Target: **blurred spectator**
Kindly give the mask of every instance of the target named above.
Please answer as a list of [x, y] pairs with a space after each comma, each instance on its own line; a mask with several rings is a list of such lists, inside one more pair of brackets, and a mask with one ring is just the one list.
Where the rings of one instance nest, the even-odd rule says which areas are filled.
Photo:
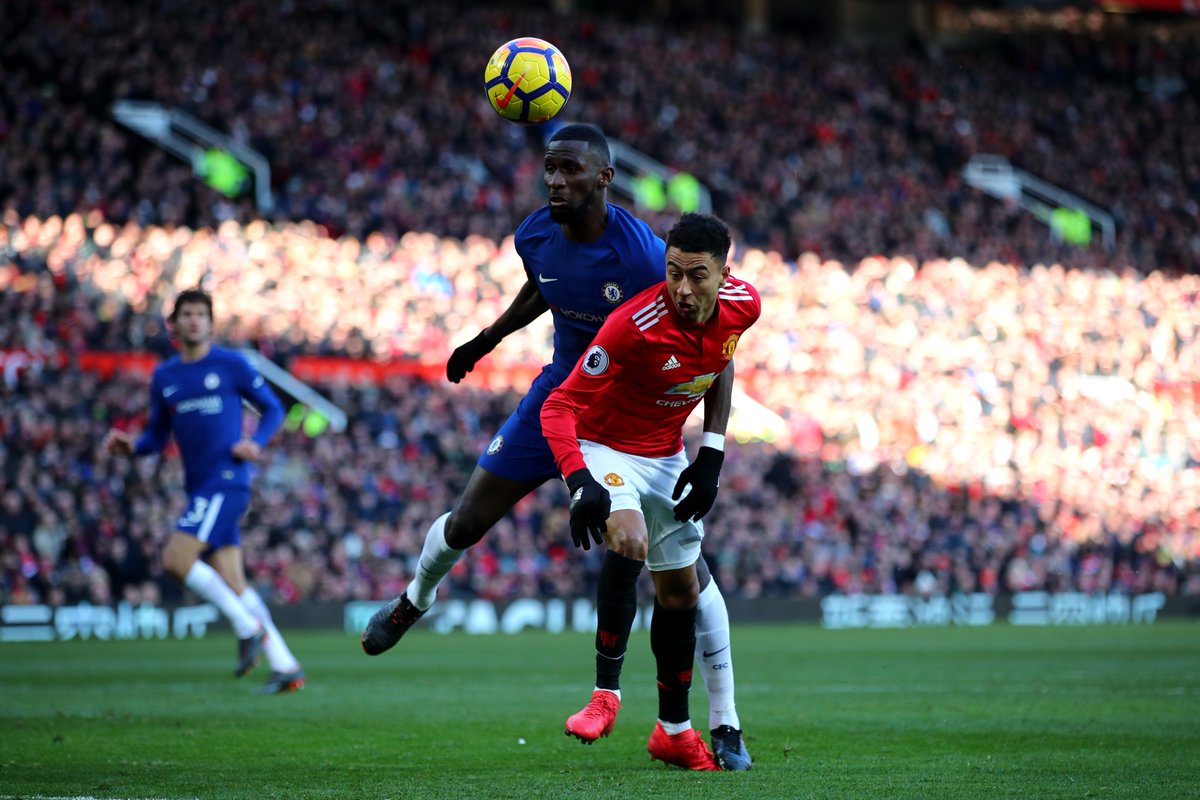
[[[764, 289], [762, 328], [739, 348], [739, 381], [751, 395], [782, 416], [785, 433], [776, 443], [732, 447], [705, 549], [727, 591], [748, 596], [875, 592], [1058, 590], [1200, 593], [1200, 276], [1167, 277], [934, 260], [918, 266], [904, 258], [863, 260], [852, 269], [810, 255], [793, 264], [776, 254], [744, 247], [734, 270]], [[153, 556], [178, 512], [179, 462], [111, 461], [95, 450], [109, 423], [141, 428], [144, 381], [130, 376], [105, 380], [73, 368], [70, 359], [84, 347], [166, 347], [158, 311], [179, 286], [205, 280], [218, 289], [219, 318], [239, 317], [228, 333], [290, 351], [419, 358], [442, 364], [460, 328], [468, 334], [490, 319], [521, 278], [510, 244], [409, 234], [399, 242], [322, 239], [310, 226], [224, 225], [218, 232], [89, 226], [74, 216], [0, 228], [0, 346], [47, 354], [42, 369], [16, 369], [0, 386], [0, 544], [5, 602], [172, 595]], [[351, 417], [346, 434], [287, 434], [273, 447], [244, 528], [248, 552], [263, 554], [248, 566], [261, 590], [280, 601], [392, 597], [406, 584], [426, 526], [460, 489], [471, 463], [515, 401], [515, 395], [404, 378], [380, 387], [321, 386]], [[452, 574], [447, 592], [492, 597], [587, 594], [599, 561], [567, 547], [563, 492], [555, 483], [523, 502]], [[502, 368], [541, 363], [549, 348], [542, 331], [492, 356]], [[364, 342], [388, 333], [380, 318], [400, 332], [386, 350], [364, 349], [338, 327], [359, 319]]]
[[[336, 236], [380, 231], [393, 240], [412, 230], [503, 238], [539, 201], [540, 148], [526, 129], [497, 120], [480, 89], [483, 63], [500, 41], [533, 31], [554, 31], [575, 72], [575, 90], [565, 115], [592, 123], [669, 166], [692, 173], [713, 191], [715, 211], [729, 221], [743, 243], [796, 256], [805, 251], [848, 262], [884, 252], [921, 260], [958, 255], [972, 261], [1194, 271], [1200, 263], [1200, 138], [1190, 134], [1200, 123], [1200, 23], [1101, 13], [1029, 16], [1046, 22], [989, 40], [976, 36], [961, 45], [858, 45], [789, 34], [747, 36], [722, 28], [674, 24], [670, 28], [588, 16], [559, 17], [513, 0], [503, 4], [243, 0], [235, 5], [124, 0], [9, 0], [0, 9], [0, 208], [42, 217], [99, 211], [111, 222], [215, 227], [228, 218], [248, 222], [256, 215], [249, 195], [231, 201], [190, 176], [190, 169], [111, 121], [110, 106], [116, 99], [147, 99], [187, 111], [263, 153], [272, 164], [277, 221], [311, 219]], [[1033, 216], [963, 185], [961, 168], [975, 153], [993, 153], [1114, 213], [1118, 226], [1116, 251], [1059, 244]]]
[[[732, 448], [705, 549], [727, 591], [744, 595], [1029, 590], [1200, 592], [1200, 276], [1200, 137], [1198, 26], [1083, 13], [969, 48], [865, 46], [777, 35], [740, 38], [725, 30], [553, 16], [510, 5], [245, 0], [237, 4], [13, 0], [0, 10], [0, 544], [0, 603], [178, 599], [155, 558], [177, 512], [178, 462], [109, 462], [95, 447], [110, 422], [140, 428], [145, 384], [129, 375], [103, 381], [74, 367], [83, 350], [170, 351], [162, 310], [180, 289], [201, 284], [216, 296], [223, 341], [257, 346], [282, 365], [303, 354], [442, 364], [453, 346], [499, 314], [525, 277], [508, 235], [542, 199], [536, 133], [496, 120], [478, 86], [483, 60], [505, 37], [554, 29], [575, 70], [576, 89], [567, 112], [700, 179], [738, 233], [737, 271], [763, 290], [764, 318], [739, 350], [739, 382], [785, 423], [777, 442]], [[352, 417], [346, 434], [285, 435], [273, 449], [245, 528], [259, 590], [281, 602], [393, 597], [406, 583], [428, 522], [447, 505], [515, 396], [404, 380], [377, 388], [322, 386]], [[495, 597], [589, 594], [597, 560], [567, 548], [562, 491], [552, 484], [524, 501], [452, 574], [447, 592]], [[110, 121], [116, 98], [152, 99], [190, 112], [267, 154], [273, 166], [276, 217], [260, 221], [249, 200], [220, 197], [181, 164]], [[1117, 250], [1056, 244], [1044, 225], [961, 184], [961, 166], [976, 152], [997, 153], [1115, 213]], [[534, 324], [488, 357], [500, 377], [546, 360], [549, 325]]]

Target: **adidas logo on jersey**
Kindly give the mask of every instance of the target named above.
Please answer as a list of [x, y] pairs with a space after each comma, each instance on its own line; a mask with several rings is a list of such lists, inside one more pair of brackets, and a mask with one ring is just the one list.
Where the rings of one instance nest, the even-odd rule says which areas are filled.
[[682, 365], [673, 354], [664, 364], [661, 369], [665, 371], [680, 367]]

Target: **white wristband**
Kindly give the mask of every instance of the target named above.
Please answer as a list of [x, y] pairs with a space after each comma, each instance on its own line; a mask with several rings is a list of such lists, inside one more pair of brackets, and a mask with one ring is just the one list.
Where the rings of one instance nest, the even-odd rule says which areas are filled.
[[705, 431], [702, 436], [701, 446], [711, 448], [723, 452], [724, 448], [725, 439], [724, 435], [713, 432]]

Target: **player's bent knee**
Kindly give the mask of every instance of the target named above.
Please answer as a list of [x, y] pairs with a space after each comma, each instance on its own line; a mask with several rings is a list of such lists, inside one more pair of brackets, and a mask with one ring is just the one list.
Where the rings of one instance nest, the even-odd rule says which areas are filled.
[[699, 590], [695, 570], [688, 568], [652, 572], [656, 595], [659, 604], [665, 608], [679, 610], [695, 607], [698, 603]]
[[183, 582], [196, 559], [195, 554], [169, 550], [163, 552], [162, 561], [163, 568], [166, 573], [179, 582]]
[[490, 527], [481, 520], [467, 512], [460, 511], [452, 512], [446, 521], [443, 535], [448, 546], [457, 549], [466, 549], [473, 546], [483, 539]]
[[608, 530], [605, 534], [605, 543], [609, 550], [632, 560], [645, 561], [648, 553], [648, 535], [639, 515], [629, 516], [629, 512], [617, 511], [610, 516], [607, 522]]
[[610, 550], [632, 560], [639, 561], [646, 561], [648, 550], [646, 542], [635, 537], [627, 536], [606, 537], [606, 544]]
[[176, 580], [183, 582], [186, 578], [193, 565], [203, 550], [204, 545], [195, 538], [182, 532], [175, 532], [169, 538], [161, 556], [162, 565], [165, 572]]
[[690, 590], [684, 589], [677, 590], [671, 589], [672, 590], [658, 591], [657, 596], [659, 604], [665, 608], [673, 610], [683, 610], [697, 606], [698, 602], [698, 593], [695, 589]]

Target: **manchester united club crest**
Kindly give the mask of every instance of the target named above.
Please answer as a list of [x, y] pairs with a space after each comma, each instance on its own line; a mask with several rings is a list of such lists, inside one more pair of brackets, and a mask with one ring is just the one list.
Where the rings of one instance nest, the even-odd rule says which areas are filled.
[[722, 349], [722, 354], [725, 360], [731, 360], [734, 354], [739, 338], [739, 334], [731, 334], [724, 343]]
[[604, 480], [605, 484], [611, 487], [616, 487], [623, 486], [625, 483], [622, 477], [615, 473], [611, 472], [605, 475]]
[[610, 281], [604, 284], [602, 290], [605, 300], [614, 305], [619, 304], [622, 300], [624, 296], [623, 290], [618, 283]]

